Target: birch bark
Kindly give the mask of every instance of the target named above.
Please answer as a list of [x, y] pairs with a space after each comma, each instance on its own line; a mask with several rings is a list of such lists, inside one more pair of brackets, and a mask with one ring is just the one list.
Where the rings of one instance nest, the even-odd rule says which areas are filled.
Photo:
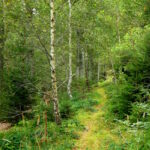
[[56, 73], [55, 62], [55, 56], [54, 52], [55, 52], [54, 48], [55, 34], [55, 19], [54, 12], [55, 14], [54, 4], [54, 0], [50, 0], [50, 41], [51, 39], [50, 44], [50, 64], [51, 74], [52, 90], [52, 95], [53, 93], [52, 97], [54, 106], [54, 112], [56, 124], [61, 124], [60, 114], [59, 109], [59, 104], [58, 100], [57, 85]]
[[72, 42], [71, 44], [72, 37], [72, 33], [71, 22], [72, 12], [71, 14], [72, 9], [71, 0], [68, 0], [69, 8], [69, 78], [67, 88], [69, 97], [72, 98], [71, 88], [72, 78]]

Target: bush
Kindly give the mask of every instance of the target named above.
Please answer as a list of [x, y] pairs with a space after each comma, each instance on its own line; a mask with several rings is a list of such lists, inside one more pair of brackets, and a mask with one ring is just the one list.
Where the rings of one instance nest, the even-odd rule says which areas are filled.
[[[149, 86], [150, 82], [149, 78], [150, 72], [150, 62], [149, 64], [150, 56], [150, 48], [149, 44], [150, 36], [150, 29], [148, 26], [143, 29], [141, 28], [135, 28], [131, 30], [132, 34], [126, 34], [123, 41], [118, 45], [112, 49], [114, 53], [115, 56], [122, 56], [120, 57], [116, 57], [114, 66], [118, 80], [116, 85], [111, 85], [108, 89], [108, 93], [110, 100], [108, 103], [109, 115], [113, 114], [115, 118], [116, 117], [120, 119], [124, 119], [127, 115], [131, 115], [132, 121], [134, 121], [141, 118], [142, 114], [141, 110], [137, 110], [137, 108], [135, 104], [137, 102], [143, 103], [147, 103], [149, 100], [150, 93]], [[132, 42], [132, 41], [134, 41], [134, 47]]]
[[32, 83], [34, 79], [30, 78], [32, 77], [24, 76], [22, 75], [21, 71], [17, 70], [14, 70], [8, 73], [10, 74], [5, 74], [5, 79], [4, 90], [0, 95], [1, 102], [0, 103], [0, 121], [7, 121], [15, 123], [15, 122], [19, 121], [20, 118], [21, 120], [21, 116], [22, 112], [27, 110], [31, 109], [35, 101], [34, 96], [36, 92], [34, 87]]
[[133, 89], [132, 85], [127, 82], [122, 82], [124, 83], [119, 83], [116, 85], [113, 84], [107, 87], [108, 96], [109, 100], [106, 105], [107, 105], [108, 110], [107, 113], [107, 117], [112, 118], [114, 118], [111, 116], [113, 116], [119, 119], [124, 119], [128, 114], [129, 116], [131, 112], [131, 108], [133, 100], [134, 100], [132, 96]]
[[60, 111], [61, 117], [66, 119], [72, 117], [74, 114], [72, 107], [72, 103], [70, 99], [66, 100], [64, 100], [60, 101]]

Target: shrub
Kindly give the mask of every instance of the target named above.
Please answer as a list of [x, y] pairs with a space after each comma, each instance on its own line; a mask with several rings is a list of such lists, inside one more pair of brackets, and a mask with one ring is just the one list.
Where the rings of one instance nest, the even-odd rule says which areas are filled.
[[107, 105], [108, 111], [107, 110], [107, 115], [109, 118], [113, 118], [111, 117], [114, 116], [119, 119], [122, 119], [126, 117], [126, 116], [130, 114], [131, 110], [132, 103], [134, 99], [133, 99], [132, 95], [133, 89], [132, 85], [127, 82], [122, 82], [124, 83], [119, 83], [116, 85], [113, 84], [107, 87], [108, 96], [109, 100], [106, 105]]
[[72, 103], [70, 99], [66, 100], [64, 100], [60, 101], [60, 111], [61, 117], [66, 119], [72, 117], [74, 113], [72, 107]]

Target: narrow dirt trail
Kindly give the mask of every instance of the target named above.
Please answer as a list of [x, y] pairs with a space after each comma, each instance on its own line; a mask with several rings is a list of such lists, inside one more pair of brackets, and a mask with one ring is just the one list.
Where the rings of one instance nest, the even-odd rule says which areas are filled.
[[85, 131], [79, 133], [80, 137], [76, 142], [76, 146], [75, 150], [107, 150], [108, 148], [108, 144], [113, 141], [116, 143], [118, 143], [119, 139], [119, 137], [112, 133], [104, 119], [104, 104], [106, 103], [107, 99], [107, 97], [103, 88], [95, 88], [96, 91], [100, 96], [99, 100], [98, 98], [99, 104], [96, 106], [94, 106], [94, 112], [80, 112], [79, 117], [80, 122], [85, 126], [86, 130], [83, 130]]

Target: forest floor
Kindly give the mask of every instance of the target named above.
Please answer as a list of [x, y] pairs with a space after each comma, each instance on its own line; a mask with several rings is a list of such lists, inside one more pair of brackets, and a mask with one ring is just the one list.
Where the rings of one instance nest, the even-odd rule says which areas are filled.
[[9, 129], [10, 127], [11, 129], [11, 124], [9, 123], [0, 123], [0, 131], [4, 131]]
[[[124, 145], [128, 142], [127, 139], [130, 139], [131, 134], [128, 132], [128, 128], [118, 122], [111, 122], [107, 120], [106, 116], [108, 108], [106, 106], [109, 99], [108, 99], [107, 95], [103, 86], [99, 85], [98, 87], [94, 87], [90, 92], [86, 93], [84, 99], [79, 99], [72, 102], [72, 104], [75, 108], [76, 112], [73, 118], [67, 120], [63, 120], [61, 127], [52, 122], [49, 122], [47, 128], [48, 126], [49, 140], [48, 138], [49, 143], [43, 143], [43, 150], [47, 149], [54, 150], [112, 150], [118, 150], [123, 149]], [[3, 147], [14, 146], [18, 145], [18, 141], [24, 144], [24, 149], [33, 149], [34, 145], [38, 149], [35, 145], [31, 143], [31, 139], [32, 140], [36, 139], [38, 144], [39, 144], [38, 140], [41, 141], [41, 134], [38, 139], [37, 136], [39, 135], [34, 133], [43, 133], [44, 122], [40, 124], [42, 125], [38, 127], [34, 124], [35, 120], [26, 120], [26, 126], [24, 126], [21, 121], [20, 124], [15, 126], [11, 128], [3, 128], [7, 125], [0, 123], [0, 139], [0, 144], [3, 143]], [[6, 132], [2, 132], [6, 129], [10, 129]]]
[[79, 138], [76, 142], [75, 150], [104, 150], [111, 149], [110, 146], [110, 145], [114, 143], [118, 145], [119, 144], [120, 145], [124, 140], [125, 142], [125, 136], [127, 136], [123, 133], [120, 134], [120, 127], [117, 125], [113, 125], [113, 127], [106, 122], [104, 117], [105, 113], [105, 105], [108, 99], [106, 94], [104, 88], [100, 87], [97, 88], [92, 91], [95, 92], [99, 95], [97, 99], [99, 104], [95, 106], [93, 106], [93, 111], [91, 112], [84, 111], [84, 110], [79, 112], [77, 118], [78, 116], [79, 121], [85, 126], [85, 130], [78, 133], [79, 134]]

